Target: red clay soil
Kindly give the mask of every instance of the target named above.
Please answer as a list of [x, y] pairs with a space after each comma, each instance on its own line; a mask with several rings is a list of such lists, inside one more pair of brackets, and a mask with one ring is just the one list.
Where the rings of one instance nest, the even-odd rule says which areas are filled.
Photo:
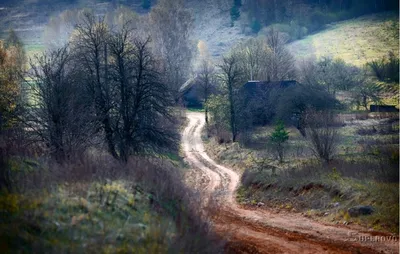
[[[219, 165], [206, 154], [201, 137], [201, 133], [205, 123], [204, 114], [191, 112], [187, 114], [189, 122], [182, 135], [182, 144], [186, 160], [192, 168], [191, 173], [195, 175], [194, 187], [201, 191], [204, 198], [204, 208], [212, 219], [216, 231], [228, 241], [224, 253], [368, 253], [399, 253], [399, 244], [398, 239], [389, 241], [382, 238], [376, 238], [376, 234], [381, 236], [386, 234], [374, 232], [352, 226], [339, 226], [324, 224], [298, 214], [286, 212], [275, 213], [264, 209], [245, 209], [237, 204], [234, 196], [240, 177], [236, 172], [226, 167]], [[217, 205], [211, 205], [214, 201]]]

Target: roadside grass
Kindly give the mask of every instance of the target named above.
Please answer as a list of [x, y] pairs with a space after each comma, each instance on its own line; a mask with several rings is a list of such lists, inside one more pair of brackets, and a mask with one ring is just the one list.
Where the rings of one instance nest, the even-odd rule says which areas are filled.
[[[246, 206], [257, 206], [260, 202], [273, 209], [282, 209], [302, 213], [306, 216], [329, 223], [357, 224], [377, 230], [399, 233], [399, 200], [398, 142], [399, 138], [398, 133], [399, 124], [397, 115], [390, 118], [382, 119], [374, 115], [352, 115], [350, 117], [343, 115], [343, 119], [349, 118], [336, 128], [340, 134], [340, 141], [335, 159], [329, 164], [322, 163], [313, 157], [306, 140], [302, 137], [297, 129], [291, 127], [287, 128], [290, 137], [286, 149], [285, 160], [283, 164], [279, 164], [268, 146], [268, 138], [274, 129], [271, 125], [255, 129], [247, 143], [225, 143], [219, 144], [214, 138], [208, 139], [205, 145], [207, 150], [216, 160], [233, 168], [242, 173], [241, 184], [237, 192], [237, 201]], [[350, 217], [347, 210], [355, 205], [371, 205], [374, 209], [374, 213], [368, 216]]]
[[204, 108], [199, 108], [189, 107], [186, 109], [190, 112], [205, 112]]
[[72, 252], [77, 253], [85, 252], [108, 253], [116, 252], [153, 253], [165, 253], [176, 232], [173, 220], [159, 215], [152, 210], [149, 204], [149, 197], [143, 193], [132, 193], [133, 185], [123, 181], [112, 181], [108, 183], [95, 182], [88, 184], [68, 184], [60, 185], [50, 192], [42, 191], [32, 194], [13, 194], [4, 192], [0, 194], [0, 208], [3, 218], [0, 228], [2, 250], [7, 252], [39, 250], [48, 253]]
[[398, 17], [397, 13], [388, 12], [363, 16], [358, 18], [332, 24], [327, 29], [313, 35], [308, 36], [301, 40], [288, 44], [289, 49], [298, 60], [306, 59], [312, 57], [319, 58], [323, 56], [328, 56], [336, 58], [341, 58], [346, 62], [360, 67], [369, 61], [378, 59], [387, 55], [388, 51], [398, 52], [399, 44], [399, 36], [398, 32], [399, 26]]
[[[282, 209], [294, 212], [301, 212], [305, 216], [332, 223], [348, 224], [355, 223], [366, 227], [395, 233], [399, 233], [399, 206], [398, 201], [399, 195], [398, 190], [399, 186], [398, 182], [375, 181], [370, 171], [364, 178], [363, 172], [351, 172], [351, 168], [355, 171], [362, 171], [367, 167], [372, 167], [364, 161], [345, 163], [339, 161], [339, 165], [334, 166], [326, 165], [320, 165], [310, 162], [296, 168], [286, 169], [281, 170], [274, 174], [267, 170], [263, 171], [246, 170], [242, 177], [242, 184], [237, 194], [237, 200], [243, 205], [255, 206], [261, 202], [268, 207], [276, 209]], [[356, 205], [372, 205], [375, 213], [367, 216], [351, 217], [346, 210]], [[347, 171], [347, 175], [342, 173]], [[351, 176], [348, 174], [356, 174]]]
[[173, 153], [169, 154], [170, 159], [134, 157], [130, 159], [126, 165], [113, 160], [110, 156], [94, 151], [78, 159], [61, 165], [44, 158], [24, 157], [8, 157], [4, 173], [10, 177], [8, 187], [0, 190], [0, 247], [6, 253], [42, 252], [47, 253], [196, 253], [220, 253], [225, 243], [211, 229], [208, 219], [201, 215], [199, 195], [184, 186], [179, 169], [172, 162], [181, 159]]

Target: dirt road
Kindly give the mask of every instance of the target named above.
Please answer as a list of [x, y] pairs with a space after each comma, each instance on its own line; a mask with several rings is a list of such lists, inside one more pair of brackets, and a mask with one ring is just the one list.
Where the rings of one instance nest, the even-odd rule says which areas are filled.
[[250, 210], [244, 209], [236, 203], [234, 195], [239, 182], [240, 176], [232, 170], [217, 163], [209, 157], [205, 151], [201, 137], [201, 133], [205, 123], [204, 114], [191, 112], [186, 114], [189, 120], [182, 136], [182, 144], [186, 160], [191, 166], [191, 173], [195, 183], [194, 187], [199, 189], [205, 198], [205, 209], [211, 211], [207, 204], [210, 199], [215, 200], [218, 204], [219, 209], [210, 213], [217, 232], [226, 237], [229, 242], [226, 249], [226, 253], [399, 253], [399, 241], [390, 241], [383, 235], [376, 236], [376, 233], [361, 230], [354, 227], [325, 225], [294, 213], [276, 213], [263, 209]]

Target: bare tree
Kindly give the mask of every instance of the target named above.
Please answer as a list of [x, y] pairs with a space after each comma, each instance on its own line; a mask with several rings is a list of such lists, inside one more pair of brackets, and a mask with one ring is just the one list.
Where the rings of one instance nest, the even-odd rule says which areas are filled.
[[200, 87], [203, 99], [204, 99], [205, 116], [205, 120], [208, 125], [208, 108], [207, 104], [209, 96], [210, 96], [214, 89], [215, 85], [215, 68], [212, 64], [210, 60], [204, 59], [203, 58], [198, 75], [200, 83]]
[[188, 78], [190, 71], [191, 63], [193, 55], [193, 50], [195, 46], [191, 44], [190, 38], [193, 24], [193, 18], [191, 12], [183, 6], [185, 5], [183, 0], [162, 0], [151, 10], [150, 17], [155, 47], [156, 54], [160, 56], [164, 61], [167, 80], [168, 85], [177, 97], [178, 91], [181, 86]]
[[76, 64], [81, 66], [81, 68], [85, 73], [84, 81], [86, 85], [87, 91], [90, 96], [96, 110], [96, 117], [101, 124], [105, 134], [105, 137], [109, 152], [116, 158], [118, 158], [114, 141], [114, 135], [111, 123], [111, 119], [112, 96], [113, 92], [111, 87], [108, 69], [109, 62], [108, 55], [108, 48], [109, 30], [103, 18], [96, 18], [91, 12], [85, 12], [81, 21], [76, 27], [76, 34], [73, 41], [73, 49], [75, 53]]
[[266, 80], [270, 80], [274, 81], [285, 80], [294, 78], [295, 74], [294, 58], [293, 57], [288, 50], [285, 45], [286, 41], [280, 33], [272, 28], [269, 31], [266, 38], [266, 42], [269, 49], [269, 52], [265, 60], [266, 71]]
[[33, 140], [45, 142], [51, 153], [58, 161], [62, 161], [74, 154], [83, 152], [89, 145], [94, 124], [91, 120], [90, 115], [91, 108], [86, 104], [81, 92], [79, 84], [80, 75], [78, 70], [71, 61], [71, 56], [68, 51], [68, 47], [63, 48], [49, 52], [48, 55], [36, 56], [36, 58], [30, 62], [31, 71], [28, 75], [30, 79], [27, 82], [32, 97], [31, 102], [28, 101], [27, 109], [25, 119], [28, 129], [32, 135]]
[[232, 136], [232, 141], [235, 142], [238, 134], [238, 123], [237, 114], [238, 109], [237, 105], [238, 101], [237, 97], [237, 93], [239, 86], [243, 84], [243, 71], [240, 67], [239, 60], [238, 56], [234, 54], [228, 55], [230, 56], [223, 57], [222, 62], [219, 66], [221, 70], [221, 80], [227, 91], [228, 96], [228, 100], [230, 111], [230, 125]]
[[265, 43], [259, 38], [252, 38], [244, 43], [239, 45], [235, 50], [240, 57], [240, 59], [244, 73], [249, 80], [262, 80], [262, 72], [264, 68], [265, 60], [269, 52], [269, 49]]
[[169, 112], [168, 107], [172, 102], [171, 97], [166, 85], [162, 81], [161, 73], [158, 70], [158, 63], [150, 51], [150, 38], [144, 39], [134, 38], [133, 30], [129, 29], [130, 25], [126, 24], [120, 31], [113, 34], [110, 39], [110, 52], [114, 63], [110, 65], [113, 80], [114, 91], [117, 96], [113, 105], [115, 108], [112, 119], [116, 148], [119, 159], [126, 162], [130, 154], [142, 152], [152, 152], [176, 145], [176, 135], [165, 127], [167, 121], [171, 121], [172, 117]]
[[314, 154], [318, 158], [326, 162], [330, 162], [335, 154], [338, 146], [339, 140], [339, 134], [337, 130], [334, 125], [334, 114], [329, 111], [317, 111], [310, 109], [305, 113], [305, 122], [306, 126], [305, 130], [307, 134], [307, 139]]

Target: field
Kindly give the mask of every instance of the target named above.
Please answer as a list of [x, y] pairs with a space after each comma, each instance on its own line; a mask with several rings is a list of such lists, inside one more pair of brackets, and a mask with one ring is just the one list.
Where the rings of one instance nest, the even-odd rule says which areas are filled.
[[323, 56], [329, 56], [335, 58], [342, 58], [345, 62], [359, 66], [363, 66], [366, 62], [386, 56], [389, 51], [398, 52], [399, 44], [399, 37], [398, 33], [399, 25], [398, 18], [395, 13], [381, 13], [379, 14], [367, 15], [358, 18], [336, 23], [329, 25], [327, 29], [313, 35], [308, 36], [301, 40], [289, 44], [289, 48], [295, 57], [299, 60], [306, 59], [312, 57], [319, 58]]
[[[299, 213], [305, 216], [333, 224], [358, 224], [376, 230], [398, 233], [398, 214], [399, 210], [398, 197], [398, 119], [396, 114], [391, 118], [382, 119], [367, 113], [360, 114], [343, 114], [338, 117], [340, 123], [336, 128], [340, 135], [336, 158], [328, 164], [321, 163], [314, 157], [307, 142], [295, 128], [288, 128], [289, 138], [285, 151], [284, 164], [278, 164], [274, 149], [268, 145], [268, 138], [273, 130], [273, 126], [261, 127], [256, 129], [245, 144], [233, 143], [218, 144], [214, 139], [203, 138], [207, 141], [206, 150], [219, 162], [230, 166], [243, 173], [241, 180], [241, 185], [237, 193], [237, 200], [243, 205], [249, 207], [264, 206], [277, 211], [284, 210]], [[367, 216], [351, 217], [347, 209], [359, 205], [370, 205], [374, 207], [374, 214]]]

